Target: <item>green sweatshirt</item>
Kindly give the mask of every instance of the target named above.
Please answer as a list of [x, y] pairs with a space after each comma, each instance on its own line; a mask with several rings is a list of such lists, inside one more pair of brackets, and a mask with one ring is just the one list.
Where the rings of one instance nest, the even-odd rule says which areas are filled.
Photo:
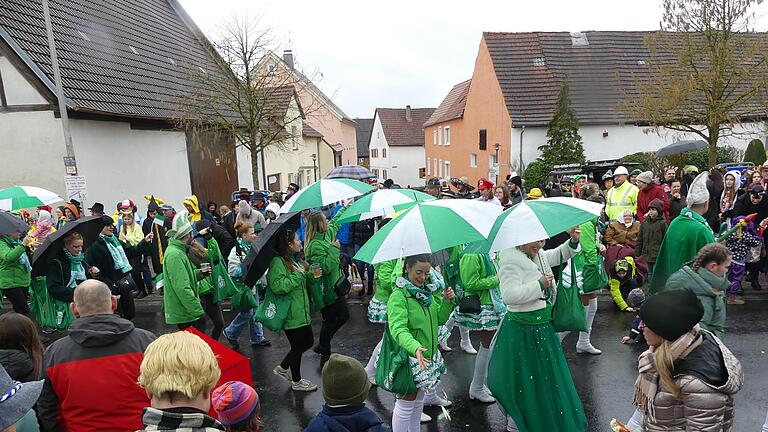
[[310, 316], [310, 305], [306, 287], [308, 280], [312, 278], [311, 274], [308, 270], [303, 274], [297, 270], [290, 269], [283, 258], [279, 256], [275, 256], [272, 260], [269, 267], [267, 275], [267, 282], [270, 289], [277, 295], [288, 295], [291, 300], [287, 317], [282, 330], [291, 330], [309, 325], [311, 321]]
[[488, 274], [483, 254], [464, 254], [460, 260], [460, 268], [459, 272], [465, 296], [479, 295], [480, 299], [481, 305], [493, 305], [490, 289], [499, 288], [499, 279], [494, 270], [493, 274]]
[[321, 309], [328, 305], [335, 303], [338, 298], [333, 287], [342, 275], [340, 264], [340, 249], [333, 244], [341, 225], [337, 222], [340, 217], [347, 210], [343, 206], [328, 223], [328, 230], [323, 233], [315, 233], [314, 238], [305, 245], [305, 251], [307, 262], [311, 264], [319, 264], [323, 272], [323, 276], [317, 280], [310, 278], [310, 284], [314, 305], [317, 310]]
[[193, 264], [187, 256], [187, 245], [177, 239], [170, 239], [163, 259], [163, 299], [165, 319], [166, 324], [177, 324], [193, 322], [203, 316], [204, 312], [199, 298], [198, 283], [202, 276], [199, 270], [195, 269]]
[[0, 289], [6, 289], [22, 287], [25, 288], [30, 286], [31, 280], [31, 274], [24, 265], [19, 262], [22, 254], [26, 253], [26, 247], [21, 244], [14, 247], [5, 236], [0, 239]]
[[375, 265], [376, 290], [374, 296], [375, 299], [383, 303], [387, 303], [391, 294], [396, 277], [400, 274], [397, 269], [399, 260], [389, 260]]

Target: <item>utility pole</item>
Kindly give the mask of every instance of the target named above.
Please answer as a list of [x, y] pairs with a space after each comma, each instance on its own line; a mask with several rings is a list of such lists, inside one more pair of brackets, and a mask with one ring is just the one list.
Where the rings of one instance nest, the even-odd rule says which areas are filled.
[[68, 114], [66, 104], [57, 54], [52, 26], [49, 3], [49, 0], [42, 0], [44, 19], [49, 47], [52, 67], [54, 76], [54, 81], [65, 143], [66, 152], [66, 156], [64, 160], [67, 175], [77, 175], [77, 168], [74, 149], [72, 142], [69, 124]]

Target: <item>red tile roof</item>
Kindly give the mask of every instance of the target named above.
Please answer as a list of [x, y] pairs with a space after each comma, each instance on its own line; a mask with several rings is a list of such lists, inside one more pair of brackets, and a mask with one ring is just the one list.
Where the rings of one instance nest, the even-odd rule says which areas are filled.
[[467, 97], [471, 82], [471, 79], [455, 85], [424, 125], [426, 127], [439, 123], [463, 117], [464, 111], [466, 105]]
[[424, 140], [423, 125], [435, 111], [435, 108], [412, 108], [410, 122], [406, 117], [407, 108], [402, 109], [398, 108], [377, 108], [375, 115], [379, 117], [387, 142], [389, 146], [424, 146]]

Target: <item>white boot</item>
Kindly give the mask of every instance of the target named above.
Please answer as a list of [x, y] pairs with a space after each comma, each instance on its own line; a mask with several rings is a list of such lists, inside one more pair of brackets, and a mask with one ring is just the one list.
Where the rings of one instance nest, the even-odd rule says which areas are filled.
[[514, 421], [511, 416], [507, 416], [507, 425], [506, 430], [509, 432], [519, 432], [519, 429]]
[[421, 415], [420, 416], [420, 423], [427, 423], [431, 421], [432, 421], [432, 417], [422, 411]]
[[475, 363], [473, 377], [470, 387], [469, 392], [470, 399], [477, 400], [484, 403], [495, 403], [496, 401], [494, 397], [488, 391], [486, 385], [489, 361], [490, 361], [490, 349], [481, 346], [476, 358]]
[[557, 334], [561, 345], [566, 336], [571, 332], [567, 331], [563, 331], [565, 332], [558, 332]]
[[461, 338], [461, 342], [460, 346], [463, 351], [468, 354], [473, 355], [477, 354], [477, 350], [473, 346], [469, 334], [469, 329], [465, 328], [466, 327], [459, 326]]
[[452, 405], [451, 401], [440, 396], [438, 394], [437, 388], [425, 392], [424, 403], [425, 406], [437, 406], [448, 407]]
[[411, 419], [416, 401], [408, 401], [401, 399], [396, 399], [392, 417], [392, 432], [409, 432]]
[[450, 316], [439, 333], [440, 336], [443, 332], [448, 335], [439, 344], [440, 349], [445, 352], [449, 352], [453, 350], [448, 345], [447, 341], [451, 334], [455, 325], [455, 320], [456, 322], [455, 316], [456, 312], [454, 311]]
[[375, 380], [376, 370], [376, 366], [380, 353], [383, 342], [382, 338], [375, 347], [367, 364], [365, 368], [369, 381], [372, 385], [376, 385]]
[[597, 297], [589, 300], [589, 305], [584, 307], [587, 319], [587, 332], [580, 332], [578, 341], [576, 345], [576, 353], [584, 353], [594, 355], [598, 355], [603, 352], [596, 348], [591, 343], [590, 339], [592, 326], [598, 308]]
[[[423, 390], [419, 390], [416, 399], [415, 398], [413, 410], [410, 421], [410, 432], [420, 432], [421, 426], [424, 403], [425, 392]], [[429, 422], [431, 419], [431, 417], [427, 416]]]

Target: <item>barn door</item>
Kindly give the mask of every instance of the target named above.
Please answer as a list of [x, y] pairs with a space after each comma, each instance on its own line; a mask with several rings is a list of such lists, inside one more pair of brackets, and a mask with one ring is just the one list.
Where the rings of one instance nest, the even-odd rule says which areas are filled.
[[230, 205], [232, 192], [238, 189], [236, 157], [233, 137], [220, 134], [193, 132], [187, 131], [186, 135], [188, 159], [192, 193], [198, 196], [201, 206], [210, 201], [214, 201], [219, 205]]

